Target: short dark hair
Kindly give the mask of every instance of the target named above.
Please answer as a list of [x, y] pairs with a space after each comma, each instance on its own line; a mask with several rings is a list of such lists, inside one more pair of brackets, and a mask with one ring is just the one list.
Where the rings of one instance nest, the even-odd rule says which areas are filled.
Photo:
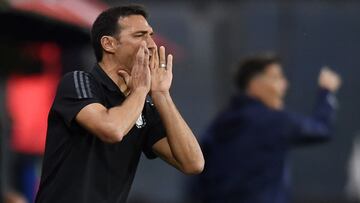
[[235, 84], [238, 89], [239, 90], [243, 91], [247, 88], [250, 81], [256, 76], [264, 72], [267, 67], [272, 64], [280, 64], [281, 62], [280, 58], [277, 56], [273, 54], [263, 54], [254, 56], [245, 59], [241, 62], [239, 63], [238, 68], [235, 74]]
[[121, 6], [110, 8], [102, 12], [96, 19], [92, 26], [91, 33], [91, 41], [95, 54], [96, 58], [98, 62], [102, 60], [103, 54], [103, 49], [101, 43], [101, 38], [106, 35], [111, 36], [118, 34], [121, 30], [120, 26], [118, 26], [118, 22], [119, 18], [128, 16], [133, 15], [142, 15], [146, 19], [148, 18], [148, 14], [143, 6], [135, 4]]

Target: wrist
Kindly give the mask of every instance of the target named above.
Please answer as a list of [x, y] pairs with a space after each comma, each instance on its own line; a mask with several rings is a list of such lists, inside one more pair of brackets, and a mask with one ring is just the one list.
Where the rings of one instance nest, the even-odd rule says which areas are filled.
[[170, 92], [168, 91], [152, 91], [150, 93], [152, 98], [153, 97], [166, 97], [170, 96]]
[[328, 87], [321, 85], [319, 85], [319, 88], [321, 92], [330, 93], [334, 93], [337, 91], [333, 88]]
[[151, 91], [151, 97], [155, 105], [156, 106], [157, 106], [164, 102], [167, 103], [167, 101], [171, 100], [171, 97], [169, 91]]
[[146, 96], [148, 93], [149, 92], [147, 88], [143, 87], [138, 87], [140, 88], [137, 88], [133, 90], [132, 90], [130, 94], [135, 94], [143, 96], [147, 97]]

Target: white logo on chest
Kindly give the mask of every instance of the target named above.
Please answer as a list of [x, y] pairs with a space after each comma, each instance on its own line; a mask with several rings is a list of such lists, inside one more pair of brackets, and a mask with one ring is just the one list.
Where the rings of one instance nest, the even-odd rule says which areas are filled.
[[135, 123], [137, 128], [141, 128], [145, 126], [146, 123], [144, 118], [142, 114], [141, 113], [139, 117], [136, 122], [137, 123]]

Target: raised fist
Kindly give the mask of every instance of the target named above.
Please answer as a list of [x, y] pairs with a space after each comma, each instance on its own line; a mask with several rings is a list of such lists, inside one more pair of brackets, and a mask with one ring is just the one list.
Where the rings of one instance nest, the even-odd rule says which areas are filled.
[[341, 85], [341, 79], [339, 75], [328, 67], [323, 67], [319, 75], [319, 86], [332, 92], [336, 92], [339, 88]]

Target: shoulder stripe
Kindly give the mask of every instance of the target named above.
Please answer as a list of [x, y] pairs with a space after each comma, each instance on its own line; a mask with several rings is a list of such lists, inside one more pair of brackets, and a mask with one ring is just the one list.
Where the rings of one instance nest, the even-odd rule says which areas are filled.
[[79, 82], [77, 77], [78, 73], [78, 71], [74, 71], [73, 74], [74, 81], [75, 87], [77, 94], [77, 95], [79, 99], [82, 98], [79, 87]]
[[92, 92], [90, 87], [89, 76], [87, 75], [85, 75], [85, 79], [86, 87], [87, 88], [89, 97], [93, 98], [91, 97], [93, 97]]
[[83, 94], [83, 98], [88, 98], [87, 93], [85, 89], [84, 77], [84, 73], [82, 70], [80, 73], [79, 71], [79, 75], [80, 79], [79, 77], [80, 81], [79, 79], [80, 82], [80, 86]]

